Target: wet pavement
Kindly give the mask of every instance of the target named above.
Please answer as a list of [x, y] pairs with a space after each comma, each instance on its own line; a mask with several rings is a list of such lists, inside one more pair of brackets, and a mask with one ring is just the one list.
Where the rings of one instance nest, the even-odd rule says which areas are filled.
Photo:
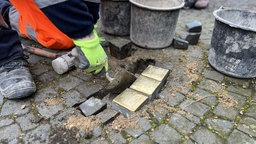
[[[170, 69], [170, 74], [165, 85], [162, 89], [157, 98], [143, 106], [140, 110], [127, 119], [117, 112], [111, 109], [111, 101], [117, 95], [113, 93], [107, 94], [100, 100], [107, 105], [92, 115], [85, 117], [81, 111], [79, 105], [93, 95], [103, 88], [109, 82], [104, 78], [96, 77], [86, 73], [79, 69], [75, 69], [63, 75], [59, 75], [54, 72], [51, 66], [51, 59], [46, 58], [34, 55], [30, 55], [29, 59], [31, 72], [37, 85], [37, 92], [31, 97], [21, 100], [8, 100], [0, 96], [0, 143], [73, 143], [82, 143], [105, 144], [111, 143], [118, 144], [124, 143], [139, 144], [158, 143], [162, 144], [169, 143], [180, 143], [189, 144], [196, 143], [203, 144], [207, 143], [222, 144], [228, 143], [233, 144], [247, 143], [252, 144], [256, 143], [256, 106], [255, 79], [239, 79], [227, 76], [220, 73], [215, 70], [208, 64], [207, 57], [207, 53], [209, 49], [213, 29], [214, 18], [212, 14], [213, 10], [217, 9], [221, 6], [256, 10], [256, 0], [213, 0], [207, 9], [201, 10], [181, 10], [176, 31], [176, 36], [182, 35], [185, 30], [185, 24], [192, 21], [197, 20], [201, 22], [203, 26], [202, 33], [198, 44], [193, 46], [189, 46], [188, 50], [179, 50], [171, 47], [158, 50], [152, 50], [144, 49], [133, 46], [133, 50], [132, 56], [122, 60], [115, 59], [109, 55], [110, 61], [110, 75], [114, 75], [120, 68], [139, 66], [140, 69], [148, 64], [154, 64], [159, 67]], [[139, 68], [133, 71], [138, 75], [142, 72]], [[108, 47], [105, 47], [107, 52], [109, 53]], [[108, 36], [113, 40], [115, 37]]]

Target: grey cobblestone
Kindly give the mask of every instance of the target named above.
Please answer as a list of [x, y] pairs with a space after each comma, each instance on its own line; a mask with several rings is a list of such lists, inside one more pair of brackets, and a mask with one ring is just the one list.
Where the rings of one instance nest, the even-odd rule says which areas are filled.
[[240, 144], [245, 143], [252, 144], [256, 143], [256, 140], [250, 137], [242, 132], [238, 131], [239, 130], [234, 130], [231, 134], [227, 141], [228, 144]]
[[83, 97], [87, 98], [89, 96], [97, 92], [103, 88], [102, 85], [98, 84], [89, 83], [85, 83], [80, 85], [75, 89], [78, 91], [83, 95]]
[[222, 87], [221, 84], [218, 83], [212, 80], [204, 79], [203, 79], [198, 86], [199, 87], [205, 90], [213, 92], [219, 92], [220, 91]]
[[[29, 100], [25, 100], [15, 101], [7, 100], [9, 101], [5, 102], [2, 108], [1, 112], [1, 116], [14, 115], [20, 115], [27, 114], [29, 111], [30, 102]], [[23, 109], [22, 110], [22, 106], [26, 105], [24, 106], [27, 106]]]
[[180, 108], [190, 113], [200, 117], [204, 115], [209, 109], [210, 111], [210, 107], [202, 103], [194, 101], [195, 100], [188, 99], [186, 100], [182, 103], [180, 104]]
[[232, 83], [233, 84], [243, 86], [249, 87], [249, 81], [246, 79], [241, 79], [230, 77], [226, 77], [226, 79], [227, 81]]
[[40, 124], [33, 123], [32, 120], [36, 118], [35, 117], [33, 114], [30, 113], [26, 115], [21, 117], [18, 117], [16, 120], [19, 124], [22, 130], [22, 131], [26, 131], [34, 128], [38, 126]]
[[256, 137], [256, 120], [252, 118], [248, 117], [244, 117], [246, 118], [242, 118], [239, 123], [237, 128], [241, 131], [243, 131], [243, 132], [248, 134], [254, 137]]
[[4, 101], [4, 97], [0, 92], [0, 105], [2, 105]]
[[234, 125], [233, 126], [232, 122], [225, 120], [212, 118], [210, 119], [206, 119], [205, 122], [207, 124], [208, 128], [214, 129], [215, 130], [221, 133], [221, 134], [228, 135], [229, 135], [230, 131], [231, 132]]
[[44, 103], [40, 103], [42, 104], [36, 105], [37, 109], [40, 114], [41, 115], [46, 118], [49, 118], [58, 113], [59, 111], [64, 109], [64, 108], [63, 104], [53, 105], [48, 105]]
[[208, 92], [199, 88], [198, 88], [193, 92], [192, 97], [195, 98], [197, 100], [201, 99], [200, 102], [206, 103], [206, 104], [214, 106], [215, 104], [216, 106], [217, 100], [217, 99], [215, 95]]
[[50, 87], [46, 87], [46, 88], [41, 89], [36, 92], [34, 97], [34, 101], [37, 102], [41, 102], [45, 100], [47, 98], [51, 98], [56, 97], [58, 93], [57, 92], [57, 91]]
[[216, 71], [207, 69], [205, 69], [203, 73], [203, 76], [206, 78], [217, 81], [218, 82], [222, 82], [224, 80], [224, 76], [220, 73]]
[[12, 124], [14, 125], [10, 125], [9, 127], [6, 127], [2, 129], [0, 129], [0, 134], [1, 132], [0, 139], [0, 143], [7, 143], [12, 140], [18, 137], [21, 133], [21, 131], [18, 125], [16, 124]]
[[67, 91], [72, 89], [73, 88], [74, 88], [79, 85], [79, 84], [83, 81], [73, 76], [69, 75], [67, 75], [67, 76], [63, 78], [58, 82], [58, 86], [63, 89]]
[[14, 120], [13, 120], [9, 118], [4, 118], [6, 119], [1, 119], [0, 122], [0, 128], [6, 126], [10, 125], [10, 124], [14, 123]]
[[181, 141], [182, 137], [177, 131], [167, 125], [161, 124], [163, 125], [161, 125], [155, 129], [155, 131], [151, 133], [152, 139], [157, 143], [165, 144], [170, 143], [179, 143]]
[[186, 135], [192, 132], [192, 129], [195, 128], [196, 124], [193, 123], [188, 120], [180, 115], [176, 114], [175, 114], [171, 116], [169, 122], [172, 125], [177, 129], [184, 134], [186, 134]]
[[251, 104], [251, 105], [246, 114], [246, 115], [256, 118], [256, 104]]
[[201, 128], [195, 132], [191, 137], [191, 139], [193, 139], [196, 143], [201, 144], [209, 143], [216, 144], [223, 144], [224, 142], [225, 141], [221, 138], [217, 136], [217, 135], [205, 128]]
[[89, 116], [95, 114], [97, 114], [100, 110], [106, 106], [106, 103], [99, 99], [92, 97], [86, 101], [79, 106], [79, 107], [82, 111], [85, 116]]
[[59, 113], [55, 115], [57, 116], [51, 117], [50, 123], [52, 124], [52, 126], [56, 127], [60, 127], [63, 126], [66, 121], [66, 120], [69, 116], [73, 114], [77, 114], [77, 110], [74, 108], [65, 108], [67, 109], [62, 109], [64, 110], [57, 112]]
[[70, 91], [65, 94], [61, 96], [64, 100], [66, 106], [71, 107], [75, 105], [76, 104], [81, 103], [87, 99], [83, 97], [76, 91], [72, 90], [73, 91]]
[[247, 97], [252, 95], [252, 90], [250, 89], [246, 89], [241, 87], [235, 86], [229, 86], [227, 89], [228, 91], [236, 93]]
[[178, 105], [185, 97], [185, 96], [179, 93], [173, 94], [173, 92], [172, 94], [170, 90], [166, 89], [162, 91], [159, 95], [159, 97], [166, 101], [169, 105], [173, 107], [174, 106]]
[[153, 144], [153, 143], [147, 135], [143, 135], [141, 136], [137, 139], [134, 140], [129, 143], [130, 144]]
[[24, 138], [24, 141], [27, 143], [49, 143], [50, 127], [50, 125], [48, 124], [44, 124], [42, 125], [41, 125], [32, 131], [26, 134]]
[[124, 139], [122, 135], [119, 133], [111, 132], [109, 135], [109, 137], [110, 141], [114, 144], [125, 144], [126, 143], [126, 139]]
[[38, 76], [50, 70], [52, 68], [47, 65], [39, 65], [35, 64], [31, 69], [31, 73], [37, 76]]
[[225, 117], [231, 120], [235, 120], [235, 119], [238, 114], [238, 110], [237, 112], [234, 108], [230, 107], [232, 108], [227, 107], [222, 104], [220, 104], [214, 109], [213, 113], [219, 116]]
[[96, 115], [101, 121], [104, 125], [105, 124], [109, 122], [110, 121], [112, 120], [110, 119], [114, 119], [119, 113], [116, 111], [112, 109], [108, 109], [110, 108], [106, 109], [100, 113]]
[[41, 81], [42, 83], [47, 84], [52, 81], [60, 77], [58, 74], [53, 71], [48, 71], [48, 72], [41, 74], [43, 75], [38, 76], [37, 80]]

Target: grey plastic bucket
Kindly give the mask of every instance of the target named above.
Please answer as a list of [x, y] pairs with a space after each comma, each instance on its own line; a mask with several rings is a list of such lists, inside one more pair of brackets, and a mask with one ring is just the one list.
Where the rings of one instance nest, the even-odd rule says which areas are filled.
[[133, 43], [139, 46], [146, 48], [150, 48], [154, 49], [163, 48], [170, 46], [174, 37], [176, 26], [178, 19], [180, 9], [184, 6], [184, 0], [130, 0], [131, 4], [131, 25], [130, 38]]
[[131, 5], [129, 1], [130, 0], [101, 0], [100, 11], [101, 18], [101, 22], [103, 27], [103, 30], [104, 32], [109, 34], [122, 36], [129, 35], [130, 33], [130, 17]]
[[213, 12], [213, 14], [215, 17], [215, 23], [211, 41], [211, 44], [208, 56], [209, 63], [217, 70], [227, 75], [240, 78], [251, 78], [256, 77], [256, 12], [251, 12], [253, 11], [225, 8], [221, 8]]

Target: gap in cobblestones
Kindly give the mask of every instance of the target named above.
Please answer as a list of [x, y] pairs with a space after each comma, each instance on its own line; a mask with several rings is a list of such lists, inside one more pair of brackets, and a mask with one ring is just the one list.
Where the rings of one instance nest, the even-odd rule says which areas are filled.
[[[109, 89], [105, 89], [104, 87], [98, 91], [92, 94], [87, 97], [87, 100], [93, 97], [99, 99], [103, 100], [105, 97], [109, 97], [107, 99], [108, 102], [106, 103], [111, 103], [114, 98], [123, 91], [131, 85], [126, 85], [125, 87], [123, 86], [117, 86], [110, 90]], [[140, 74], [150, 65], [155, 65], [155, 62], [157, 62], [153, 59], [139, 59], [133, 63], [129, 65], [124, 66], [122, 66], [127, 68], [125, 69], [135, 75], [139, 75]], [[80, 105], [86, 101], [82, 101], [82, 102], [77, 103], [72, 106], [81, 112], [81, 114], [85, 116], [82, 111], [81, 108], [79, 108]], [[107, 109], [107, 106], [105, 106], [103, 107], [93, 114], [94, 115], [96, 115], [102, 112], [106, 109]]]

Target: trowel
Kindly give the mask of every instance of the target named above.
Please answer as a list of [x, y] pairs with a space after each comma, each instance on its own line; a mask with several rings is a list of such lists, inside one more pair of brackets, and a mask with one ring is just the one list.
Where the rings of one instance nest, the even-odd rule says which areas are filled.
[[135, 75], [134, 74], [130, 72], [125, 69], [121, 69], [121, 70], [117, 72], [114, 76], [115, 77], [110, 77], [108, 72], [107, 74], [106, 72], [106, 77], [109, 82], [106, 86], [105, 86], [99, 91], [89, 96], [89, 97], [93, 96], [98, 98], [101, 99], [106, 96], [106, 95], [110, 93], [114, 94], [118, 94], [125, 90], [127, 88], [137, 79]]

